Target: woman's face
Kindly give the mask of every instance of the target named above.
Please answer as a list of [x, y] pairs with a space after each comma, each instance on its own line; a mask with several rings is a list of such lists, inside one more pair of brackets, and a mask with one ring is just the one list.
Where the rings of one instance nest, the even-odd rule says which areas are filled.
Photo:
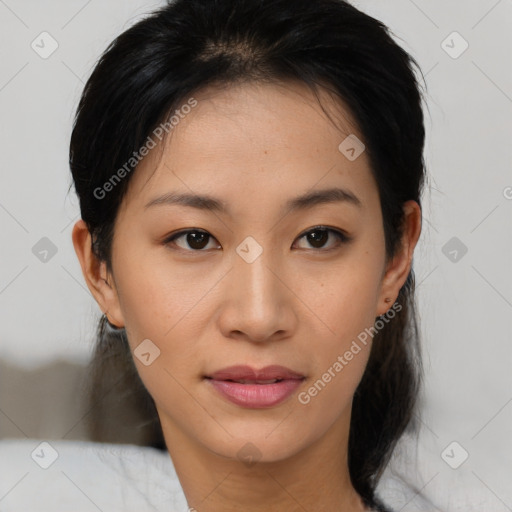
[[[137, 167], [117, 217], [112, 252], [113, 288], [116, 292], [102, 304], [112, 323], [125, 326], [140, 376], [155, 402], [168, 444], [179, 438], [226, 457], [234, 457], [249, 441], [262, 461], [277, 461], [296, 454], [320, 440], [347, 435], [353, 395], [365, 369], [371, 346], [371, 335], [362, 343], [361, 336], [393, 304], [409, 270], [386, 266], [385, 243], [378, 191], [365, 152], [345, 141], [351, 133], [363, 139], [346, 113], [323, 96], [323, 103], [341, 124], [341, 129], [331, 123], [308, 88], [294, 83], [284, 86], [251, 84], [220, 90], [209, 89], [193, 96], [199, 103], [180, 119], [165, 147], [151, 151]], [[280, 364], [302, 377], [277, 384], [227, 384], [210, 378], [218, 370], [242, 364], [257, 369]], [[215, 203], [188, 200], [172, 201], [170, 195], [209, 196]], [[224, 386], [238, 397], [233, 402], [218, 389]], [[337, 189], [330, 192], [314, 199], [316, 193]]]

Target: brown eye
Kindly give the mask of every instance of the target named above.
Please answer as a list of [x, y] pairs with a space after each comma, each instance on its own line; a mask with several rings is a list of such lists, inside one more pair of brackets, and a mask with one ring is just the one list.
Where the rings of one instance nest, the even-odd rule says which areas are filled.
[[321, 249], [325, 247], [329, 240], [334, 238], [337, 242], [334, 246], [328, 247], [326, 250], [334, 249], [343, 243], [349, 242], [349, 238], [341, 232], [330, 228], [320, 226], [312, 229], [302, 235], [299, 239], [306, 239], [308, 244], [312, 247], [302, 247], [307, 249], [311, 248], [316, 249]]
[[[164, 244], [172, 244], [178, 246], [180, 249], [196, 251], [203, 251], [208, 245], [210, 239], [214, 239], [210, 234], [205, 231], [199, 230], [185, 230], [187, 231], [182, 231], [175, 234], [165, 240]], [[181, 241], [178, 244], [177, 241]]]

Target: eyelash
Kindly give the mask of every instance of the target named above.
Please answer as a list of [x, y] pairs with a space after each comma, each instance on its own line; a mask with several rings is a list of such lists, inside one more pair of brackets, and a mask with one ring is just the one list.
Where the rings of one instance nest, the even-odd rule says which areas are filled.
[[[315, 226], [302, 233], [298, 238], [299, 240], [307, 236], [308, 234], [316, 232], [325, 232], [334, 234], [338, 239], [339, 243], [334, 247], [328, 249], [316, 248], [312, 248], [313, 251], [328, 252], [338, 249], [342, 245], [351, 241], [351, 238], [344, 233], [338, 230], [324, 226]], [[175, 240], [192, 233], [199, 233], [209, 235], [208, 243], [214, 237], [206, 231], [199, 229], [189, 229], [187, 230], [182, 230], [166, 238], [163, 242], [164, 245], [174, 244]], [[181, 247], [177, 247], [177, 249], [186, 252], [194, 252], [198, 253], [207, 251], [204, 249], [184, 249]]]

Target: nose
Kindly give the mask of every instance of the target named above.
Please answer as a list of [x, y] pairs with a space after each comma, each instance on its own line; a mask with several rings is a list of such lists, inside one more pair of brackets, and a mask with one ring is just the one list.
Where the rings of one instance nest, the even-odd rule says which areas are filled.
[[284, 266], [275, 260], [271, 261], [268, 253], [264, 250], [254, 261], [248, 262], [237, 254], [234, 255], [232, 268], [224, 282], [223, 301], [218, 319], [221, 332], [227, 338], [237, 339], [260, 343], [290, 337], [296, 328], [297, 317], [294, 305], [293, 294], [289, 287], [290, 276], [283, 270]]

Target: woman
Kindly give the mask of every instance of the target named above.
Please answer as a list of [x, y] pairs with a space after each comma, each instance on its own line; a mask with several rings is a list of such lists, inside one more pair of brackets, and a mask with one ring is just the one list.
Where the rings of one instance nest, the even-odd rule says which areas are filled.
[[421, 231], [421, 194], [425, 176], [423, 149], [425, 135], [420, 91], [413, 72], [416, 62], [393, 41], [384, 25], [341, 0], [176, 0], [124, 32], [107, 48], [86, 85], [77, 112], [70, 148], [70, 164], [83, 218], [74, 225], [73, 241], [86, 282], [103, 312], [94, 362], [94, 401], [103, 393], [102, 382], [121, 382], [152, 429], [147, 444], [169, 451], [189, 506], [198, 511], [335, 511], [392, 510], [378, 499], [375, 489], [394, 447], [412, 419], [421, 373], [414, 299], [413, 253]]

